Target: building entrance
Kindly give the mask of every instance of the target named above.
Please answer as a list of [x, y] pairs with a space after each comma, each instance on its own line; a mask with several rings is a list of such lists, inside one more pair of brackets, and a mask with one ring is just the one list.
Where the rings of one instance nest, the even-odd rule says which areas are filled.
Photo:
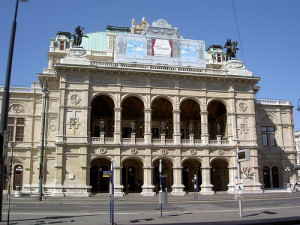
[[138, 159], [130, 158], [132, 159], [127, 159], [121, 164], [123, 165], [122, 172], [122, 184], [124, 188], [124, 192], [127, 193], [139, 193], [142, 191], [143, 179], [143, 166], [142, 162]]
[[[168, 193], [172, 191], [171, 185], [172, 187], [173, 181], [173, 171], [172, 166], [173, 168], [173, 164], [170, 160], [164, 159], [162, 159], [162, 173], [165, 177], [162, 178], [162, 188], [163, 190], [167, 189]], [[158, 159], [153, 162], [153, 170], [154, 168], [153, 177], [153, 183], [155, 186], [155, 190], [158, 194], [159, 189], [160, 191], [160, 186], [159, 167], [159, 159]]]
[[198, 191], [200, 191], [200, 187], [202, 183], [201, 168], [201, 164], [198, 160], [194, 159], [188, 159], [183, 162], [183, 169], [182, 173], [183, 185], [185, 186], [184, 190], [187, 192], [193, 192], [194, 190], [194, 184], [193, 180], [196, 174], [198, 185]]
[[93, 192], [91, 193], [108, 193], [109, 191], [109, 178], [107, 177], [103, 177], [103, 171], [109, 171], [110, 169], [110, 164], [111, 162], [107, 159], [95, 159], [97, 160], [93, 160], [91, 164], [90, 175], [90, 184], [92, 187], [91, 191]]
[[213, 186], [213, 189], [215, 192], [220, 191], [226, 191], [228, 190], [229, 178], [228, 161], [227, 163], [225, 160], [219, 159], [216, 159], [211, 162], [211, 182]]

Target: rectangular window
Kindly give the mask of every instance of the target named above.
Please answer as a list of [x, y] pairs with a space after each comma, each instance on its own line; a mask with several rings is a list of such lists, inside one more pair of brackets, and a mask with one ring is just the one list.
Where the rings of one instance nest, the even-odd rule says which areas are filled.
[[7, 125], [8, 123], [7, 129], [8, 141], [15, 141], [22, 142], [24, 139], [24, 135], [25, 119], [23, 118], [18, 118], [8, 117], [8, 120]]
[[275, 138], [275, 134], [269, 134], [270, 140], [270, 144], [269, 142], [270, 146], [276, 146]]
[[65, 42], [61, 41], [59, 46], [59, 50], [64, 50], [64, 43]]
[[23, 141], [24, 133], [24, 127], [22, 126], [23, 127], [18, 126], [16, 129], [16, 141]]
[[17, 118], [17, 124], [21, 124], [24, 125], [25, 123], [25, 119], [23, 118]]
[[221, 63], [221, 54], [217, 54], [217, 62]]
[[272, 147], [276, 146], [275, 133], [275, 127], [273, 126], [263, 126], [261, 127], [262, 137], [262, 145], [266, 147]]
[[263, 146], [268, 146], [268, 139], [267, 134], [264, 134], [263, 132], [262, 137]]
[[7, 126], [7, 129], [8, 141], [13, 141], [14, 133], [14, 127], [12, 126]]
[[14, 124], [14, 118], [12, 117], [8, 117], [7, 122], [7, 124]]

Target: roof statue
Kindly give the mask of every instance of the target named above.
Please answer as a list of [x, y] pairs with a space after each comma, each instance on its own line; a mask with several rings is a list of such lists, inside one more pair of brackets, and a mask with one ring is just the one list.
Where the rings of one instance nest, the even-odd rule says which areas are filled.
[[148, 23], [145, 19], [145, 17], [143, 17], [141, 22], [137, 25], [136, 24], [136, 20], [133, 18], [131, 21], [131, 29], [130, 27], [131, 34], [141, 34], [146, 28], [148, 24]]
[[231, 39], [227, 39], [227, 40], [223, 48], [226, 48], [227, 49], [226, 54], [226, 58], [228, 62], [228, 59], [231, 59], [236, 57], [236, 51], [240, 49], [238, 47], [237, 49], [238, 42], [236, 41], [231, 42]]
[[82, 37], [87, 37], [88, 39], [88, 36], [84, 35], [83, 34], [83, 29], [85, 29], [84, 27], [78, 26], [75, 29], [75, 34], [72, 34], [69, 32], [58, 31], [56, 34], [57, 36], [56, 38], [57, 40], [60, 35], [66, 36], [67, 40], [71, 39], [71, 37], [74, 37], [74, 45], [76, 46], [80, 46], [82, 42]]

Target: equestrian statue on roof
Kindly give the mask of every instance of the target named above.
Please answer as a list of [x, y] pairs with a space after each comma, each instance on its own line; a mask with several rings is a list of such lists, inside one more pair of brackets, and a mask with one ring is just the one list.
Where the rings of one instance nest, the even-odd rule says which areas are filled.
[[231, 42], [231, 39], [227, 39], [227, 40], [223, 48], [226, 48], [227, 49], [226, 54], [226, 59], [228, 62], [228, 59], [231, 59], [236, 57], [236, 53], [238, 49], [239, 51], [239, 48], [237, 48], [238, 42], [236, 41]]
[[56, 34], [57, 35], [56, 40], [60, 35], [67, 36], [65, 37], [69, 40], [68, 41], [72, 38], [70, 37], [74, 37], [74, 45], [76, 46], [80, 46], [82, 42], [82, 38], [84, 37], [88, 37], [87, 38], [89, 37], [83, 34], [83, 29], [85, 29], [84, 27], [78, 26], [75, 28], [75, 34], [72, 34], [69, 32], [58, 31]]

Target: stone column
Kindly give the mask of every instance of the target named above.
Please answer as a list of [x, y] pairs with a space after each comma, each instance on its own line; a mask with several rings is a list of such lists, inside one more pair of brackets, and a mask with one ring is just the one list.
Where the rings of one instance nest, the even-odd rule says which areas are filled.
[[67, 121], [65, 121], [66, 119], [65, 114], [66, 116], [65, 109], [67, 104], [66, 99], [66, 95], [67, 83], [64, 75], [61, 75], [61, 79], [59, 85], [60, 91], [59, 106], [58, 122], [57, 133], [57, 138], [56, 142], [61, 143], [63, 143], [65, 140], [65, 134], [66, 136], [65, 130], [66, 125], [65, 125]]
[[52, 193], [52, 196], [55, 196], [64, 197], [63, 188], [63, 184], [64, 180], [63, 175], [63, 157], [64, 147], [62, 146], [57, 146], [56, 149], [56, 162], [54, 167], [55, 171], [54, 185], [54, 189]]
[[154, 191], [155, 187], [153, 184], [153, 169], [151, 159], [151, 149], [146, 149], [146, 154], [149, 156], [146, 156], [145, 161], [145, 165], [143, 168], [144, 175], [144, 179], [142, 188], [142, 192], [141, 195], [144, 196], [155, 196], [156, 193]]
[[161, 135], [161, 145], [165, 145], [166, 143], [166, 135], [167, 134], [163, 133]]
[[222, 141], [221, 135], [217, 135], [217, 145], [220, 145], [221, 147]]
[[105, 142], [105, 133], [104, 132], [100, 132], [100, 144], [104, 144]]
[[208, 145], [209, 143], [208, 125], [208, 112], [206, 111], [201, 111], [201, 136], [202, 142], [204, 145]]
[[122, 108], [118, 107], [115, 107], [114, 112], [115, 110], [115, 116], [114, 133], [114, 142], [117, 143], [121, 143], [122, 139], [121, 124], [121, 116]]
[[151, 119], [152, 109], [150, 108], [146, 108], [144, 111], [144, 121], [145, 119], [144, 126], [144, 139], [146, 144], [151, 144], [152, 140], [151, 122], [152, 118]]
[[122, 197], [126, 194], [123, 191], [124, 188], [121, 182], [122, 181], [121, 177], [122, 173], [121, 159], [119, 155], [120, 155], [120, 149], [115, 149], [115, 155], [117, 155], [113, 158], [114, 164], [114, 192], [115, 196], [120, 196]]
[[81, 155], [79, 156], [81, 159], [81, 178], [80, 182], [82, 185], [83, 195], [89, 196], [90, 194], [91, 189], [89, 175], [90, 170], [89, 165], [88, 159], [87, 157], [88, 147], [86, 146], [81, 148], [80, 147], [80, 151]]
[[181, 110], [177, 109], [173, 111], [173, 128], [174, 126], [173, 132], [174, 130], [173, 136], [174, 144], [180, 144], [181, 142], [180, 125], [180, 111]]
[[228, 167], [229, 173], [229, 181], [228, 188], [227, 192], [230, 194], [234, 194], [235, 190], [235, 179], [237, 175], [237, 167], [235, 166], [230, 166]]
[[[211, 172], [210, 161], [209, 157], [205, 157], [203, 160], [203, 163], [201, 168], [202, 176], [202, 183], [200, 187], [201, 187], [201, 194], [206, 195], [210, 195], [215, 194], [213, 190], [213, 186], [211, 183]], [[209, 149], [204, 149], [203, 152], [204, 155], [209, 155]]]
[[213, 190], [213, 185], [211, 183], [211, 179], [210, 181], [211, 175], [211, 167], [209, 166], [207, 167], [201, 167], [202, 175], [202, 183], [200, 187], [201, 187], [201, 194], [206, 195], [211, 195], [215, 194]]
[[262, 185], [259, 180], [259, 170], [262, 169], [259, 165], [259, 156], [258, 149], [250, 149], [250, 157], [252, 164], [252, 168], [253, 166], [251, 173], [254, 172], [253, 177], [252, 175], [253, 181], [253, 192], [256, 193], [261, 193], [263, 192]]
[[182, 171], [183, 167], [181, 165], [181, 158], [179, 157], [175, 157], [175, 160], [173, 168], [173, 180], [172, 191], [172, 195], [177, 196], [185, 196], [186, 194], [186, 192], [184, 190], [184, 185], [182, 183]]
[[131, 144], [134, 145], [135, 145], [136, 139], [136, 133], [131, 133]]

